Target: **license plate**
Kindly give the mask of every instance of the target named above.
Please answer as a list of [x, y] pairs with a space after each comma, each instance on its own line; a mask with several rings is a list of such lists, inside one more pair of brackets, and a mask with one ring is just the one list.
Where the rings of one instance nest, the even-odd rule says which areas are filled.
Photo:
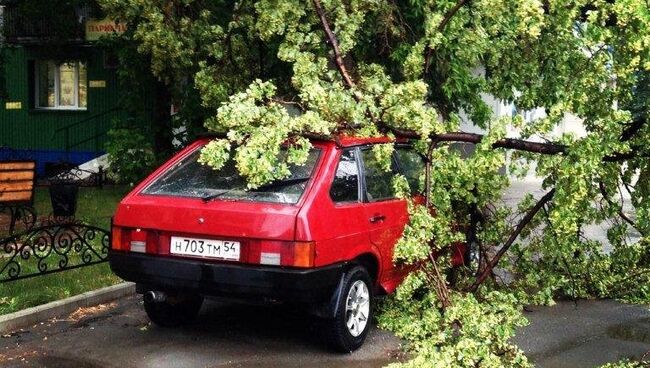
[[232, 260], [240, 260], [240, 243], [235, 241], [193, 238], [171, 236], [170, 253], [172, 254], [193, 256], [219, 259]]

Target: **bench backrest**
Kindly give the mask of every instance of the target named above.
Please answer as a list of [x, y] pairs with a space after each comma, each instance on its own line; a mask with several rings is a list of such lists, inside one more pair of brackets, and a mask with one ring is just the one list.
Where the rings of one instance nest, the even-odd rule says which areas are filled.
[[36, 163], [33, 161], [0, 161], [0, 204], [29, 204], [33, 203]]

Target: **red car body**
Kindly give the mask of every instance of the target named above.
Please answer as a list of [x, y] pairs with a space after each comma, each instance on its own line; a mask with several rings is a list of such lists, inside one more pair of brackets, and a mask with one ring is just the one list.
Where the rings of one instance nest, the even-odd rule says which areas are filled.
[[[210, 140], [202, 139], [190, 145], [154, 172], [121, 201], [113, 218], [112, 245], [109, 255], [110, 265], [116, 274], [127, 280], [136, 282], [141, 293], [149, 290], [186, 291], [208, 296], [261, 297], [311, 304], [316, 314], [327, 317], [335, 316], [344, 276], [352, 266], [360, 266], [368, 273], [375, 293], [392, 293], [403, 279], [407, 270], [395, 266], [393, 260], [394, 248], [408, 220], [406, 200], [391, 198], [373, 201], [368, 197], [362, 159], [363, 151], [375, 144], [388, 142], [388, 138], [356, 138], [342, 137], [335, 141], [311, 141], [319, 153], [309, 180], [304, 185], [304, 190], [297, 202], [292, 204], [218, 198], [207, 201], [198, 198], [169, 195], [154, 195], [143, 193], [153, 183]], [[171, 236], [218, 240], [239, 243], [239, 260], [229, 260], [171, 254]], [[333, 183], [344, 152], [355, 157], [359, 169], [357, 201], [336, 202], [331, 195]], [[462, 248], [454, 251], [453, 263], [462, 264]], [[132, 252], [133, 243], [142, 248]]]

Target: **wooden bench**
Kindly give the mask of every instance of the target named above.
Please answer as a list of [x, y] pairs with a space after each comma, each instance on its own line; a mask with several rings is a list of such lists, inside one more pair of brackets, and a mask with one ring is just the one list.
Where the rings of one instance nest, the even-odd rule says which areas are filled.
[[21, 160], [17, 161], [0, 161], [0, 212], [8, 212], [10, 216], [9, 232], [13, 233], [17, 221], [20, 220], [26, 227], [30, 228], [34, 226], [36, 219], [36, 214], [33, 206], [36, 171], [36, 165], [35, 161]]

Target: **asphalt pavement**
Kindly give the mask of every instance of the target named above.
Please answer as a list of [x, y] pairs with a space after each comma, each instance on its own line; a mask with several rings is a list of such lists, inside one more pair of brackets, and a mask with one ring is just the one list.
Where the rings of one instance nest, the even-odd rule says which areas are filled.
[[[405, 358], [401, 341], [390, 333], [373, 328], [363, 348], [351, 354], [334, 354], [326, 348], [320, 334], [321, 323], [299, 310], [276, 306], [248, 305], [211, 301], [206, 303], [196, 321], [189, 325], [176, 329], [159, 328], [149, 323], [138, 296], [129, 296], [108, 304], [81, 309], [70, 315], [48, 321], [0, 337], [0, 367], [88, 368], [93, 367], [137, 368], [196, 367], [339, 367], [362, 368], [380, 367]], [[612, 301], [595, 301], [561, 302], [551, 307], [531, 307], [525, 314], [531, 323], [520, 330], [514, 340], [539, 368], [571, 368], [592, 367], [626, 358], [650, 357], [650, 310], [648, 306], [628, 305]], [[512, 205], [528, 190], [540, 196], [542, 192], [537, 183], [515, 183], [503, 200]], [[589, 228], [590, 236], [606, 241], [606, 223]]]
[[136, 368], [228, 367], [341, 367], [362, 368], [381, 367], [397, 359], [401, 355], [400, 341], [388, 332], [372, 329], [364, 348], [352, 354], [340, 354], [329, 352], [320, 336], [321, 323], [299, 310], [278, 306], [248, 305], [207, 301], [197, 319], [189, 325], [175, 329], [161, 328], [150, 324], [143, 310], [139, 296], [131, 296], [107, 305], [83, 309], [63, 319], [49, 321], [0, 338], [0, 367], [92, 368], [96, 367]]
[[610, 300], [580, 300], [575, 303], [571, 301], [564, 301], [549, 307], [529, 307], [525, 315], [531, 323], [519, 331], [514, 341], [538, 367], [549, 368], [580, 368], [594, 367], [624, 359], [639, 359], [645, 356], [650, 362], [650, 307], [626, 304]]
[[[83, 309], [61, 319], [55, 319], [0, 337], [0, 367], [92, 368], [97, 367], [131, 368], [202, 367], [330, 367], [375, 368], [405, 358], [400, 340], [388, 332], [373, 328], [363, 348], [351, 354], [339, 354], [329, 351], [320, 337], [320, 323], [299, 310], [276, 306], [256, 306], [208, 301], [195, 322], [179, 329], [165, 329], [150, 324], [143, 310], [139, 296], [130, 296], [109, 304]], [[625, 358], [639, 358], [650, 351], [650, 311], [648, 307], [622, 304], [614, 301], [579, 301], [576, 306], [573, 302], [562, 302], [552, 307], [535, 307], [525, 313], [531, 324], [520, 331], [515, 341], [538, 367], [551, 368], [572, 368], [591, 367]]]

